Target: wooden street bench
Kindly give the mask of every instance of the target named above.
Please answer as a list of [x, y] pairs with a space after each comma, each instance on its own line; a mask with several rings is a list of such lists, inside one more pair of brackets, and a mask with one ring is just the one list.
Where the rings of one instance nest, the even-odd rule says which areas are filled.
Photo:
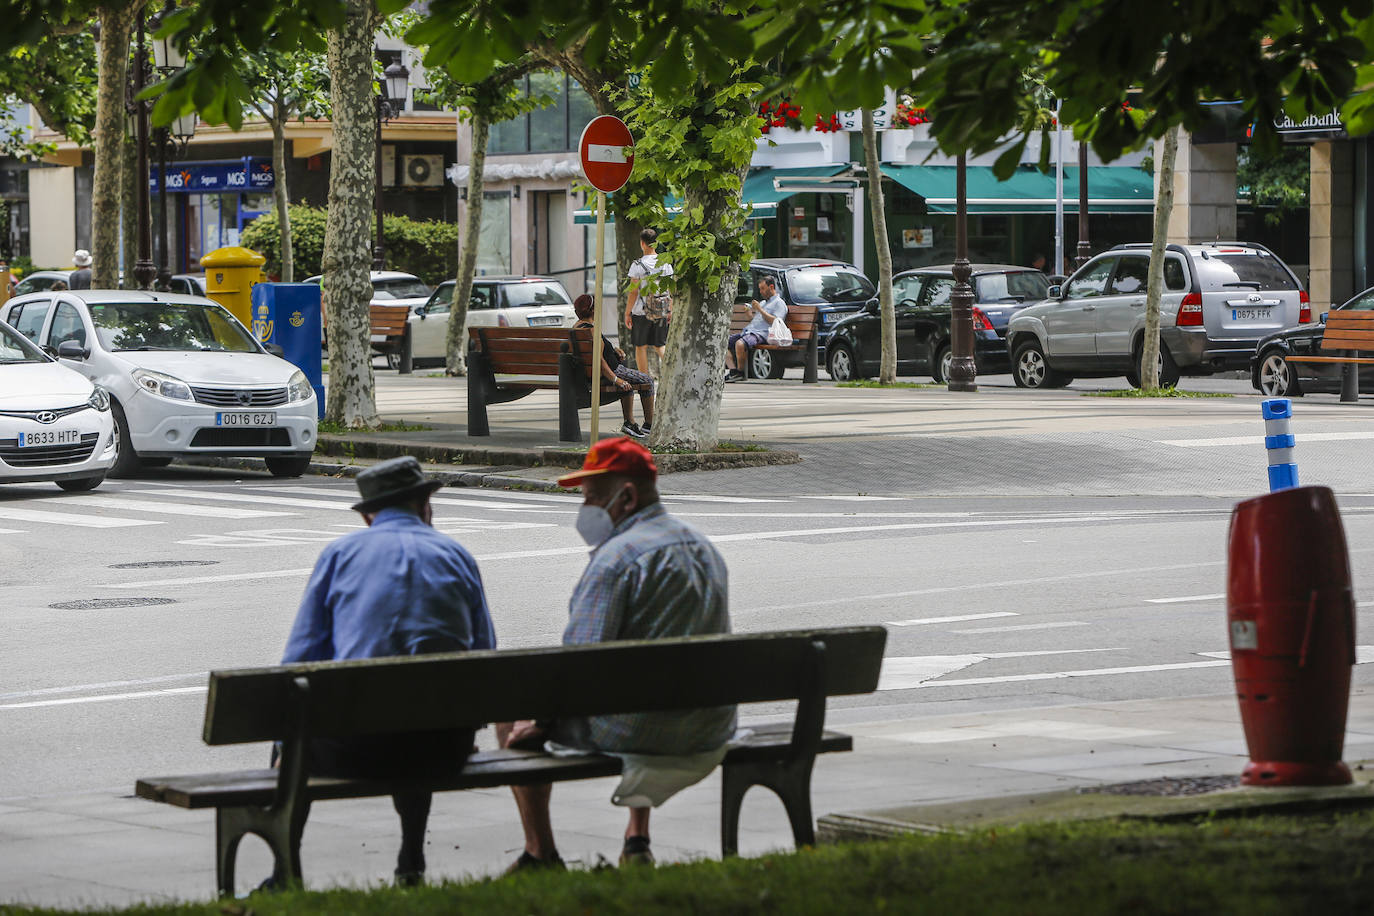
[[1285, 357], [1286, 362], [1320, 363], [1337, 363], [1352, 366], [1351, 370], [1342, 379], [1341, 401], [1358, 401], [1358, 365], [1374, 364], [1374, 311], [1339, 310], [1328, 312], [1320, 347], [1322, 351], [1338, 352], [1343, 355], [1321, 356], [1290, 355]]
[[[411, 351], [412, 347], [409, 323], [410, 307], [405, 305], [386, 305], [370, 304], [369, 309], [371, 346], [374, 351], [388, 357], [388, 362], [395, 364], [401, 374], [410, 374], [412, 370]], [[322, 310], [322, 327], [328, 329]]]
[[[540, 389], [557, 389], [559, 394], [559, 441], [580, 442], [582, 437], [578, 411], [591, 406], [591, 359], [592, 337], [590, 328], [489, 328], [469, 328], [467, 391], [467, 431], [470, 436], [490, 436], [486, 406], [518, 400]], [[618, 399], [625, 393], [596, 373], [601, 383], [601, 404], [607, 404]], [[633, 392], [648, 390], [649, 384], [631, 385]]]
[[500, 750], [474, 754], [457, 775], [438, 779], [357, 779], [311, 776], [306, 767], [308, 741], [313, 737], [347, 737], [482, 726], [488, 722], [702, 708], [741, 703], [799, 700], [793, 723], [754, 728], [732, 743], [723, 761], [720, 833], [723, 855], [735, 855], [743, 795], [754, 785], [766, 786], [782, 798], [797, 845], [815, 842], [809, 783], [816, 754], [853, 750], [850, 736], [824, 729], [826, 697], [869, 693], [876, 689], [887, 632], [878, 626], [597, 644], [545, 649], [450, 653], [211, 672], [202, 739], [211, 746], [282, 740], [280, 768], [139, 779], [137, 796], [190, 809], [215, 808], [218, 892], [233, 895], [237, 847], [247, 833], [262, 836], [272, 851], [278, 878], [301, 881], [300, 843], [310, 804], [326, 800], [382, 796], [405, 790], [447, 791], [617, 776], [621, 760], [603, 755], [557, 757], [538, 751]]
[[[793, 337], [793, 344], [785, 347], [769, 344], [760, 345], [750, 352], [750, 358], [741, 369], [747, 378], [754, 377], [780, 378], [793, 355], [804, 365], [804, 383], [818, 382], [818, 352], [820, 311], [816, 305], [790, 305], [785, 321]], [[754, 313], [750, 310], [747, 302], [737, 302], [731, 314], [730, 335], [743, 331], [751, 321]], [[753, 366], [755, 359], [754, 351], [763, 351], [769, 355], [767, 361], [759, 358], [760, 366]]]

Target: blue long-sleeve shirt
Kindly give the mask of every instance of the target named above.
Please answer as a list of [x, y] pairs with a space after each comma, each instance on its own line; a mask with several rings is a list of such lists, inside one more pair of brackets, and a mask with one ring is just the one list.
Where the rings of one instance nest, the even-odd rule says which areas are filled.
[[318, 560], [309, 581], [284, 652], [283, 663], [362, 658], [495, 648], [495, 637], [480, 575], [474, 558], [452, 538], [433, 529], [413, 513], [394, 507], [381, 510], [369, 528], [348, 534], [327, 546]]

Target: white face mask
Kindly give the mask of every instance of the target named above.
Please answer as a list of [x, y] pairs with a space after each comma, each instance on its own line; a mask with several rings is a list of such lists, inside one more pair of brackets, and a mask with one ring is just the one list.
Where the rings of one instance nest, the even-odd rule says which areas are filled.
[[[584, 503], [579, 509], [575, 525], [577, 532], [589, 546], [594, 548], [599, 546], [610, 537], [614, 530], [615, 524], [606, 508], [602, 506]], [[620, 496], [623, 490], [613, 495], [606, 505], [614, 503]]]

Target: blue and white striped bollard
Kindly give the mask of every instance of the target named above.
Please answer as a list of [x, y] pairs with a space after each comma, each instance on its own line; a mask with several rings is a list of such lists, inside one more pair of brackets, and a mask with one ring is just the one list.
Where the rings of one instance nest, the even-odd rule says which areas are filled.
[[1294, 461], [1295, 438], [1291, 431], [1292, 406], [1291, 400], [1282, 398], [1264, 400], [1261, 406], [1266, 428], [1265, 444], [1268, 460], [1268, 478], [1271, 492], [1298, 487], [1297, 465]]

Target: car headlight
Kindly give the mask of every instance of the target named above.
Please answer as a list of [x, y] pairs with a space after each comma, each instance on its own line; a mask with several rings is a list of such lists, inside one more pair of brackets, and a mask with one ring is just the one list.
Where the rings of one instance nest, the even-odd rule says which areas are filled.
[[184, 382], [172, 376], [146, 369], [136, 369], [131, 373], [135, 383], [141, 388], [151, 393], [165, 398], [190, 401], [194, 399], [190, 387]]
[[101, 387], [97, 385], [94, 389], [88, 400], [87, 404], [90, 408], [100, 412], [107, 412], [110, 408], [110, 400], [107, 392]]
[[288, 403], [309, 400], [313, 394], [313, 390], [305, 374], [298, 369], [291, 377], [287, 384], [288, 398]]

